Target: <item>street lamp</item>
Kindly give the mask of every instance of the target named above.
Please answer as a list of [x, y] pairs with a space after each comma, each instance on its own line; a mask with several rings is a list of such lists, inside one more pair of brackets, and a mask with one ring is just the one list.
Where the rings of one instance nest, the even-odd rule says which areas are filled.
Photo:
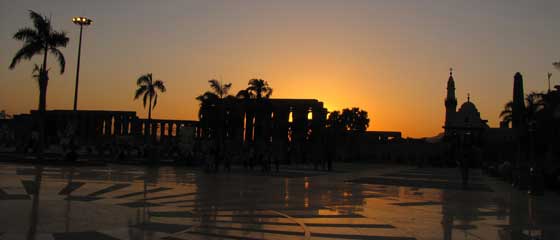
[[82, 34], [83, 26], [91, 25], [93, 21], [93, 20], [90, 19], [86, 17], [74, 17], [73, 19], [72, 17], [72, 22], [80, 26], [80, 31], [79, 44], [78, 55], [77, 66], [76, 75], [75, 92], [73, 110], [77, 112], [77, 102], [78, 90], [79, 76], [80, 62], [81, 48]]

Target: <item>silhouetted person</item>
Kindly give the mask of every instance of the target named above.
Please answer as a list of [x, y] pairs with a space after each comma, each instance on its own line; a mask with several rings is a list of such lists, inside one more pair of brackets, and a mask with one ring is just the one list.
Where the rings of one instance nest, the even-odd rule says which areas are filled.
[[463, 140], [463, 143], [459, 146], [461, 146], [459, 160], [459, 166], [461, 170], [462, 184], [463, 188], [467, 188], [468, 187], [469, 175], [469, 165], [472, 160], [473, 154], [473, 148], [471, 138], [472, 136], [468, 133]]

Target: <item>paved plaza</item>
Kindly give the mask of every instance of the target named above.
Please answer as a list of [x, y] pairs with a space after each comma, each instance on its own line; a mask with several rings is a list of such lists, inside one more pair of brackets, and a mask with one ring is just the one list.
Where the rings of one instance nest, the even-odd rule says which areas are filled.
[[56, 166], [43, 166], [3, 163], [0, 167], [0, 239], [97, 239], [101, 240], [126, 239], [165, 239], [169, 240], [192, 239], [372, 239], [376, 240], [449, 239], [560, 239], [560, 198], [557, 193], [546, 192], [544, 196], [531, 196], [512, 188], [501, 180], [487, 177], [479, 171], [472, 171], [470, 188], [462, 190], [458, 169], [415, 168], [400, 166], [349, 164], [338, 164], [335, 172], [312, 171], [300, 168], [281, 168], [280, 173], [264, 174], [235, 168], [229, 173], [205, 173], [201, 170], [175, 167], [148, 167], [116, 165], [80, 167]]

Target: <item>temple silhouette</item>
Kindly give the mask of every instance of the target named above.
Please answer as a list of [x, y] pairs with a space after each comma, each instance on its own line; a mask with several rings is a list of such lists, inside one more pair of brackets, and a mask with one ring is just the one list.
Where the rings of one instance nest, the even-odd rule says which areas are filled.
[[[455, 76], [450, 72], [446, 87], [444, 132], [440, 137], [419, 139], [402, 138], [401, 132], [383, 131], [337, 131], [327, 126], [328, 109], [324, 108], [323, 103], [317, 99], [230, 98], [219, 103], [201, 105], [198, 120], [140, 119], [135, 112], [127, 111], [50, 110], [45, 113], [46, 130], [45, 139], [47, 146], [64, 145], [75, 145], [81, 154], [116, 154], [123, 149], [135, 153], [138, 158], [142, 157], [140, 149], [147, 141], [161, 147], [159, 154], [170, 161], [180, 161], [189, 154], [181, 152], [181, 148], [191, 151], [225, 151], [232, 154], [240, 154], [250, 147], [259, 152], [270, 151], [281, 163], [300, 162], [312, 162], [330, 155], [334, 161], [357, 161], [403, 163], [439, 166], [453, 166], [457, 164], [453, 149], [466, 142], [474, 147], [473, 159], [469, 164], [473, 167], [498, 165], [506, 161], [517, 164], [528, 162], [530, 151], [522, 147], [529, 144], [529, 123], [524, 120], [525, 109], [522, 74], [515, 73], [513, 87], [511, 127], [503, 121], [497, 129], [489, 126], [487, 120], [483, 119], [470, 95], [458, 108]], [[27, 114], [19, 114], [1, 122], [5, 129], [9, 129], [11, 140], [6, 140], [17, 152], [24, 153], [32, 151], [39, 126], [37, 110]], [[541, 153], [549, 163], [555, 153]], [[554, 141], [542, 145], [552, 152]], [[552, 98], [558, 94], [557, 89], [548, 93]], [[557, 138], [558, 132], [551, 131], [551, 138]]]

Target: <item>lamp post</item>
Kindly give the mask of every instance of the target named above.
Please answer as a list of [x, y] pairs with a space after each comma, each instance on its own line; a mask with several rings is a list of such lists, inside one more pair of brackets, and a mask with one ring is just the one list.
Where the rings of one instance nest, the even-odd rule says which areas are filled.
[[87, 26], [92, 24], [93, 21], [91, 19], [84, 17], [74, 17], [73, 19], [72, 17], [72, 22], [80, 26], [80, 32], [79, 43], [78, 54], [77, 65], [76, 76], [75, 91], [73, 109], [75, 111], [77, 111], [77, 104], [78, 90], [79, 78], [80, 62], [81, 48], [82, 34], [83, 26]]

